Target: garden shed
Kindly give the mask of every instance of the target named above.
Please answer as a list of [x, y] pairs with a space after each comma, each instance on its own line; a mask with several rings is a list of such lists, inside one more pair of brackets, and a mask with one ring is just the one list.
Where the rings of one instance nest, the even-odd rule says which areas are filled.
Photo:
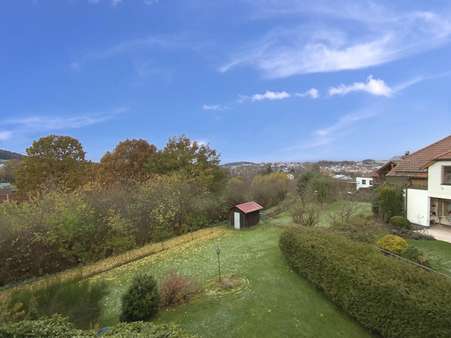
[[264, 208], [257, 203], [253, 201], [249, 202], [243, 203], [233, 206], [231, 210], [230, 216], [230, 220], [235, 229], [239, 229], [255, 225], [259, 222], [260, 216], [260, 211]]

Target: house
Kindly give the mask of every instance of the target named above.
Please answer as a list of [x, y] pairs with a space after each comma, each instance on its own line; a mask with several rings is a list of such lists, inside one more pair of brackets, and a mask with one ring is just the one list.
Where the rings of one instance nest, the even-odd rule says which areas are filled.
[[385, 183], [387, 174], [392, 170], [395, 168], [399, 161], [397, 160], [389, 160], [384, 164], [373, 172], [372, 174], [373, 184], [375, 185], [379, 185]]
[[259, 222], [260, 216], [260, 211], [264, 208], [256, 202], [252, 201], [250, 202], [242, 203], [234, 206], [231, 210], [230, 216], [230, 220], [235, 229], [239, 229], [255, 225]]
[[424, 226], [429, 226], [433, 223], [438, 223], [446, 225], [451, 225], [451, 135], [401, 159], [397, 165], [386, 175], [386, 182], [402, 185], [405, 190], [405, 202], [407, 218], [412, 223]]
[[367, 177], [356, 177], [356, 190], [363, 189], [371, 188], [373, 185], [373, 178]]

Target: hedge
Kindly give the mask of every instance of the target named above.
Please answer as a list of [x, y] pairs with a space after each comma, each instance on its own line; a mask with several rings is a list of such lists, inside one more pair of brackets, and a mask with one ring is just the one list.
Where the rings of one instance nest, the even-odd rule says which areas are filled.
[[385, 337], [410, 338], [451, 337], [451, 280], [441, 275], [426, 271], [402, 261], [384, 255], [371, 245], [355, 242], [340, 235], [323, 229], [305, 229], [287, 229], [281, 236], [279, 244], [282, 251], [292, 269], [309, 280], [325, 293], [327, 297], [371, 331]]
[[185, 333], [175, 326], [162, 324], [155, 324], [147, 322], [120, 323], [115, 326], [104, 328], [96, 332], [95, 330], [81, 330], [77, 329], [64, 317], [57, 315], [52, 317], [36, 320], [25, 320], [20, 322], [0, 324], [0, 338], [27, 338], [31, 337], [44, 338], [60, 338], [81, 337], [85, 338], [104, 337], [114, 337], [119, 338], [123, 337], [146, 338], [193, 338], [193, 336]]

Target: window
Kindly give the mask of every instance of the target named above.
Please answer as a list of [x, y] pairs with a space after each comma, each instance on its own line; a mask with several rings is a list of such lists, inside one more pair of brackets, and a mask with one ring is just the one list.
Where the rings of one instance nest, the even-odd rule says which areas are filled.
[[373, 180], [369, 180], [369, 185], [372, 185], [373, 184]]
[[451, 166], [443, 166], [442, 180], [442, 184], [451, 185]]
[[362, 179], [362, 185], [366, 185], [366, 179]]

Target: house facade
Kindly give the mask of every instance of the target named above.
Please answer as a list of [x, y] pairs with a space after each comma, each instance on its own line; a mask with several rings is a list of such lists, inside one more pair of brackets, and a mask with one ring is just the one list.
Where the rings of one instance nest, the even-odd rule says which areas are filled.
[[386, 175], [385, 180], [390, 183], [400, 185], [404, 188], [405, 196], [406, 215], [409, 221], [415, 224], [423, 226], [429, 226], [433, 224], [441, 224], [451, 226], [451, 135], [433, 144], [419, 150], [405, 157]]
[[373, 178], [369, 177], [356, 177], [356, 190], [365, 189], [367, 189], [373, 187]]

